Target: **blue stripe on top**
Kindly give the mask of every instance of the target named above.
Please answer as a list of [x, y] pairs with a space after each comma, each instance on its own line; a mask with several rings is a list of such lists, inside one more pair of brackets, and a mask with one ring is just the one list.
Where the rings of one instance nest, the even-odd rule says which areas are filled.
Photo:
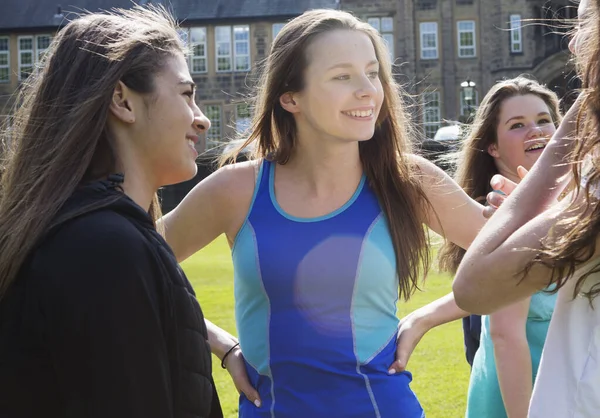
[[274, 164], [264, 160], [248, 216], [235, 240], [233, 253], [237, 327], [250, 378], [260, 394], [263, 404], [259, 409], [242, 396], [240, 402], [240, 417], [396, 417], [421, 418], [423, 411], [409, 387], [411, 376], [408, 372], [388, 377], [387, 369], [394, 359], [397, 328], [396, 306], [398, 290], [395, 256], [387, 224], [374, 194], [363, 177], [354, 195], [344, 206], [328, 215], [317, 218], [297, 218], [285, 213], [277, 203], [274, 192]]

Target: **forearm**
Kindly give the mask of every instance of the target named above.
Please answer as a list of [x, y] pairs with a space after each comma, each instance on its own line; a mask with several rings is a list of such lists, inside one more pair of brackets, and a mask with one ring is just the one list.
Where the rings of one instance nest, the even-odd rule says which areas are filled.
[[525, 336], [514, 338], [509, 337], [503, 338], [498, 338], [494, 340], [494, 353], [499, 384], [503, 400], [508, 418], [526, 418], [532, 391], [532, 370], [531, 357], [528, 344]]
[[235, 337], [223, 329], [219, 327], [207, 319], [205, 319], [205, 323], [207, 328], [208, 340], [212, 353], [216, 355], [220, 359], [224, 358], [222, 357], [239, 341]]
[[469, 312], [465, 311], [458, 307], [455, 301], [453, 292], [442, 297], [422, 307], [410, 314], [423, 323], [426, 328], [430, 329], [461, 318], [468, 316]]

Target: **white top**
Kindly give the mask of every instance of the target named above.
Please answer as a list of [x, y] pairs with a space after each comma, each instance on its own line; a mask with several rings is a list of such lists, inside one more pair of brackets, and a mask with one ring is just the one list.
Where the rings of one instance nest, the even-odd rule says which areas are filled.
[[[591, 305], [586, 297], [580, 295], [573, 299], [573, 290], [578, 278], [598, 264], [600, 258], [596, 258], [579, 269], [571, 279], [559, 291], [555, 308], [547, 336], [529, 410], [529, 418], [600, 418], [600, 296], [596, 297]], [[587, 277], [582, 290], [588, 291], [592, 284], [600, 282], [600, 273], [594, 273]]]

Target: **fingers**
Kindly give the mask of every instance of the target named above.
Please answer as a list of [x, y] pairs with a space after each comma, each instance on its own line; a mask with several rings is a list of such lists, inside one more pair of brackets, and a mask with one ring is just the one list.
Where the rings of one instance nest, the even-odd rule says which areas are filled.
[[518, 174], [521, 180], [527, 175], [528, 171], [527, 169], [526, 169], [522, 166], [518, 166], [517, 171]]
[[483, 210], [483, 214], [484, 218], [488, 219], [496, 212], [497, 208], [493, 206], [485, 206]]
[[254, 387], [250, 383], [246, 376], [240, 376], [236, 381], [236, 385], [238, 390], [245, 395], [247, 399], [254, 403], [256, 407], [261, 407], [261, 401], [258, 393]]
[[490, 182], [491, 187], [496, 191], [499, 191], [503, 193], [508, 196], [512, 193], [517, 186], [517, 183], [514, 182], [501, 175], [498, 174], [493, 176]]

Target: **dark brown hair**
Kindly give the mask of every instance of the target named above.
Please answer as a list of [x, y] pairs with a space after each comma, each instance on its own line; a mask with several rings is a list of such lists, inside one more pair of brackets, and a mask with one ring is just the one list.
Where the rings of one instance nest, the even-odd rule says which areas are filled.
[[[2, 174], [0, 180], [0, 299], [14, 280], [27, 256], [53, 225], [59, 210], [77, 187], [89, 180], [105, 178], [115, 170], [115, 158], [111, 134], [107, 122], [112, 94], [119, 80], [132, 89], [151, 98], [154, 88], [153, 78], [161, 70], [166, 58], [183, 51], [174, 21], [164, 9], [159, 7], [142, 8], [135, 7], [130, 10], [115, 10], [111, 13], [91, 14], [79, 17], [64, 27], [53, 40], [41, 64], [23, 84], [18, 106], [10, 120], [10, 129], [3, 132]], [[150, 215], [156, 220], [161, 214], [156, 194], [150, 208]]]
[[[497, 130], [502, 103], [511, 97], [526, 95], [534, 95], [540, 98], [546, 103], [555, 126], [559, 125], [562, 118], [559, 106], [559, 99], [555, 93], [533, 80], [522, 76], [501, 81], [495, 84], [484, 97], [477, 111], [469, 132], [463, 142], [461, 149], [456, 158], [456, 172], [454, 178], [470, 197], [485, 204], [486, 195], [492, 191], [490, 181], [493, 176], [499, 173], [494, 159], [488, 152], [488, 146], [497, 143]], [[438, 257], [441, 269], [455, 273], [465, 253], [463, 249], [447, 240], [440, 250]]]
[[233, 153], [226, 155], [222, 161], [233, 161], [241, 151], [250, 144], [255, 145], [252, 158], [267, 158], [284, 165], [292, 155], [297, 139], [296, 125], [293, 115], [284, 110], [279, 102], [280, 97], [287, 92], [298, 92], [304, 88], [304, 72], [308, 65], [306, 50], [313, 40], [321, 34], [335, 30], [353, 30], [366, 34], [373, 44], [380, 67], [380, 78], [385, 96], [374, 134], [370, 140], [359, 143], [360, 158], [370, 186], [374, 191], [386, 216], [395, 250], [400, 296], [408, 299], [418, 286], [419, 275], [429, 267], [429, 246], [423, 223], [428, 202], [416, 173], [418, 169], [407, 154], [411, 152], [411, 124], [401, 101], [404, 93], [394, 80], [388, 51], [381, 37], [375, 29], [346, 12], [331, 10], [313, 10], [305, 13], [286, 24], [275, 39], [259, 80], [251, 132], [246, 141]]

